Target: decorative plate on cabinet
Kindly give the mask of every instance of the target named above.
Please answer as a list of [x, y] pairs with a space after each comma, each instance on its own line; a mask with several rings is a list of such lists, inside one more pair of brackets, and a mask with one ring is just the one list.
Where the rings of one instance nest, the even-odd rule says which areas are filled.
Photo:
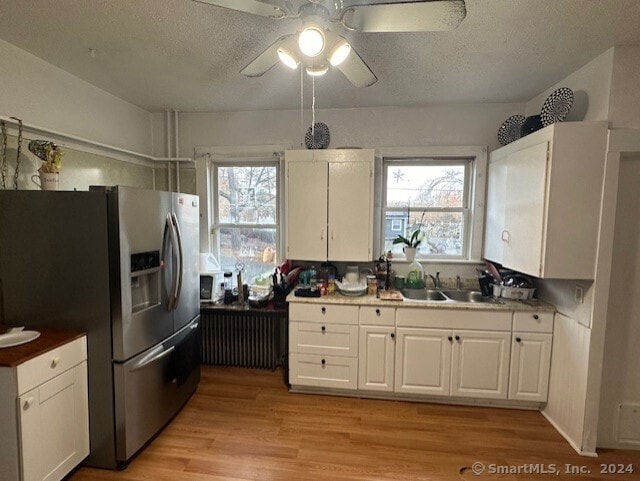
[[574, 99], [574, 92], [569, 88], [563, 87], [553, 92], [545, 101], [541, 110], [541, 118], [543, 126], [547, 126], [557, 122], [563, 121], [567, 116], [573, 105]]
[[316, 122], [313, 127], [309, 127], [306, 132], [305, 139], [305, 144], [308, 149], [327, 149], [329, 145], [330, 141], [330, 132], [328, 127], [325, 123], [321, 122]]
[[534, 115], [526, 118], [521, 128], [521, 137], [524, 137], [544, 127], [542, 123], [540, 115]]
[[521, 136], [521, 129], [523, 124], [525, 120], [525, 117], [521, 115], [513, 115], [503, 122], [498, 132], [497, 136], [498, 140], [501, 145], [506, 145], [514, 141], [519, 139]]

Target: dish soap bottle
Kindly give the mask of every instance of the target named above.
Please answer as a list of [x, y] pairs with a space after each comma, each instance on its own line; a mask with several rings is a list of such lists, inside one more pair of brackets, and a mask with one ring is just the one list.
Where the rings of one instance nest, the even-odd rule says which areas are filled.
[[406, 278], [406, 287], [413, 289], [419, 289], [424, 288], [424, 270], [421, 264], [418, 261], [414, 260], [412, 261], [408, 268], [408, 272]]

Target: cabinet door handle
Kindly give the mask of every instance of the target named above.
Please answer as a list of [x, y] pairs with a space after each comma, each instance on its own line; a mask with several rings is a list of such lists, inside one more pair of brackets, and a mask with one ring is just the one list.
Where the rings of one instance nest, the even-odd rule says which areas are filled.
[[376, 309], [375, 312], [378, 317], [379, 315], [380, 317], [381, 313], [380, 309]]
[[322, 228], [321, 231], [320, 239], [323, 240], [324, 240], [324, 228]]
[[453, 342], [453, 337], [452, 336], [448, 336], [448, 340], [451, 342]]
[[456, 341], [460, 341], [460, 336], [458, 335], [456, 335], [455, 338]]
[[509, 231], [505, 230], [503, 230], [502, 233], [502, 241], [508, 243], [509, 243], [510, 237]]
[[391, 332], [393, 333], [390, 333], [390, 335], [391, 339], [395, 339], [395, 333]]
[[332, 229], [331, 234], [331, 240], [334, 240], [334, 232]]
[[324, 333], [326, 330], [326, 326], [322, 325], [324, 326], [321, 326], [321, 331]]
[[522, 341], [520, 337], [516, 337], [515, 339], [517, 343], [521, 343], [521, 341]]
[[57, 367], [60, 361], [60, 359], [59, 357], [55, 357], [51, 359], [50, 367], [53, 369]]
[[28, 410], [33, 403], [34, 399], [35, 398], [31, 397], [25, 400], [23, 404], [23, 408], [24, 410]]
[[534, 313], [533, 317], [536, 321], [537, 320], [539, 319], [539, 315], [535, 314]]
[[327, 360], [323, 359], [321, 361], [322, 366], [325, 366], [326, 365], [326, 361]]
[[321, 309], [321, 313], [324, 314], [326, 313], [326, 307], [322, 307]]

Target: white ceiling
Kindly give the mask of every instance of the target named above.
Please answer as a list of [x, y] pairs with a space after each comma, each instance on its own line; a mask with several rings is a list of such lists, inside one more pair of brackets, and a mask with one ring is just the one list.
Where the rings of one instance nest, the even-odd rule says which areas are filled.
[[[231, 111], [300, 108], [300, 75], [279, 64], [261, 78], [246, 78], [238, 72], [279, 36], [296, 31], [298, 20], [274, 20], [186, 0], [0, 0], [0, 38], [5, 40], [117, 96], [152, 112], [172, 107], [184, 111]], [[456, 102], [516, 102], [528, 100], [614, 45], [640, 45], [640, 0], [467, 0], [468, 15], [456, 31], [427, 33], [344, 33], [380, 80], [372, 87], [356, 89], [335, 69], [316, 81], [317, 108], [426, 105]], [[311, 80], [306, 78], [305, 96]], [[96, 49], [94, 58], [89, 53], [89, 49]]]

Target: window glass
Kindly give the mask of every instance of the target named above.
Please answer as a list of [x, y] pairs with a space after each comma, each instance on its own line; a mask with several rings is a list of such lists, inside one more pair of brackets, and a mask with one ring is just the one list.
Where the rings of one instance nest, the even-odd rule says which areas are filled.
[[278, 250], [279, 229], [278, 214], [278, 163], [271, 162], [254, 162], [244, 165], [240, 163], [232, 165], [214, 165], [214, 173], [217, 189], [213, 209], [216, 217], [212, 232], [214, 244], [222, 270], [235, 272], [237, 263], [242, 263], [246, 271], [247, 279], [249, 283], [257, 276], [269, 276], [279, 261]]
[[470, 213], [468, 207], [469, 198], [468, 175], [471, 161], [463, 160], [458, 161], [422, 159], [395, 161], [385, 159], [384, 226], [383, 230], [385, 251], [391, 250], [396, 258], [402, 259], [404, 243], [394, 245], [393, 241], [400, 235], [408, 239], [417, 231], [420, 242], [417, 251], [417, 258], [468, 258], [467, 249], [468, 228]]

